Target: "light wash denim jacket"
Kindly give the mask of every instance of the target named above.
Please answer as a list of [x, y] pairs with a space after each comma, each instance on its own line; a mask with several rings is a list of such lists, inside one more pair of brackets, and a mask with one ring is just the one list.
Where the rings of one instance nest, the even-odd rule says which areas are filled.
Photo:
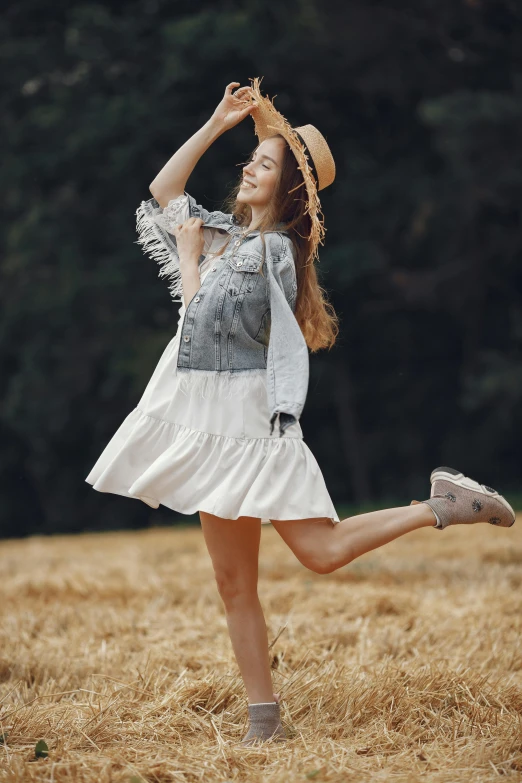
[[169, 288], [175, 301], [183, 302], [182, 280], [173, 228], [181, 222], [179, 214], [202, 218], [205, 240], [205, 252], [200, 259], [200, 264], [208, 254], [225, 245], [228, 233], [232, 237], [224, 253], [216, 258], [197, 292], [187, 305], [183, 321], [176, 370], [212, 373], [246, 373], [266, 368], [268, 402], [270, 413], [270, 435], [279, 415], [279, 436], [300, 418], [306, 399], [309, 377], [309, 357], [306, 342], [294, 315], [297, 290], [293, 243], [284, 231], [265, 232], [264, 243], [259, 231], [254, 231], [242, 238], [242, 230], [234, 222], [232, 215], [218, 211], [208, 212], [187, 193], [171, 201], [163, 210], [154, 198], [142, 201], [136, 212], [137, 241], [146, 253], [160, 264], [159, 276], [168, 277], [171, 281]]

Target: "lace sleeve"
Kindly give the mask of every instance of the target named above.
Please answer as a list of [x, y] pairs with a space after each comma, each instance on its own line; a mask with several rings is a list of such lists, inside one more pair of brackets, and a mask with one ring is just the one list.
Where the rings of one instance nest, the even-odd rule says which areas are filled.
[[165, 208], [158, 207], [154, 215], [155, 222], [165, 231], [173, 236], [175, 227], [191, 217], [190, 204], [186, 193], [170, 201]]

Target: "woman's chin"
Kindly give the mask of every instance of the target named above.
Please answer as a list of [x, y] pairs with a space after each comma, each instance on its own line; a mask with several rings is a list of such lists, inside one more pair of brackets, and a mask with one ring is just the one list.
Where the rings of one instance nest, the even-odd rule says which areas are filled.
[[243, 192], [240, 191], [236, 197], [236, 201], [241, 204], [250, 206], [252, 208], [262, 208], [266, 205], [258, 198], [257, 194], [251, 193], [247, 191]]
[[237, 193], [236, 197], [236, 201], [241, 204], [250, 205], [250, 194], [241, 190]]

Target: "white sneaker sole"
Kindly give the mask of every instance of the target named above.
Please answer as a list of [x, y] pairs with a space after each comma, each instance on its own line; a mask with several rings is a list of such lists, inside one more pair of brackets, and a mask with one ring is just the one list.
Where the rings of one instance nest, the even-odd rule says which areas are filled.
[[504, 497], [492, 488], [486, 485], [480, 484], [456, 470], [446, 467], [440, 467], [432, 471], [430, 478], [431, 486], [435, 481], [443, 479], [463, 488], [469, 489], [487, 496], [493, 497], [501, 503], [511, 515], [513, 519], [513, 525], [516, 517], [514, 510]]

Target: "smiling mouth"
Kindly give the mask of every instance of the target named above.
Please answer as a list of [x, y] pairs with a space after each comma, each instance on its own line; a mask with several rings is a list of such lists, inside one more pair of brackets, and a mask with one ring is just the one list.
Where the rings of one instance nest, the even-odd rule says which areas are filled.
[[256, 187], [256, 186], [244, 180], [243, 180], [240, 187], [250, 189], [255, 189]]

